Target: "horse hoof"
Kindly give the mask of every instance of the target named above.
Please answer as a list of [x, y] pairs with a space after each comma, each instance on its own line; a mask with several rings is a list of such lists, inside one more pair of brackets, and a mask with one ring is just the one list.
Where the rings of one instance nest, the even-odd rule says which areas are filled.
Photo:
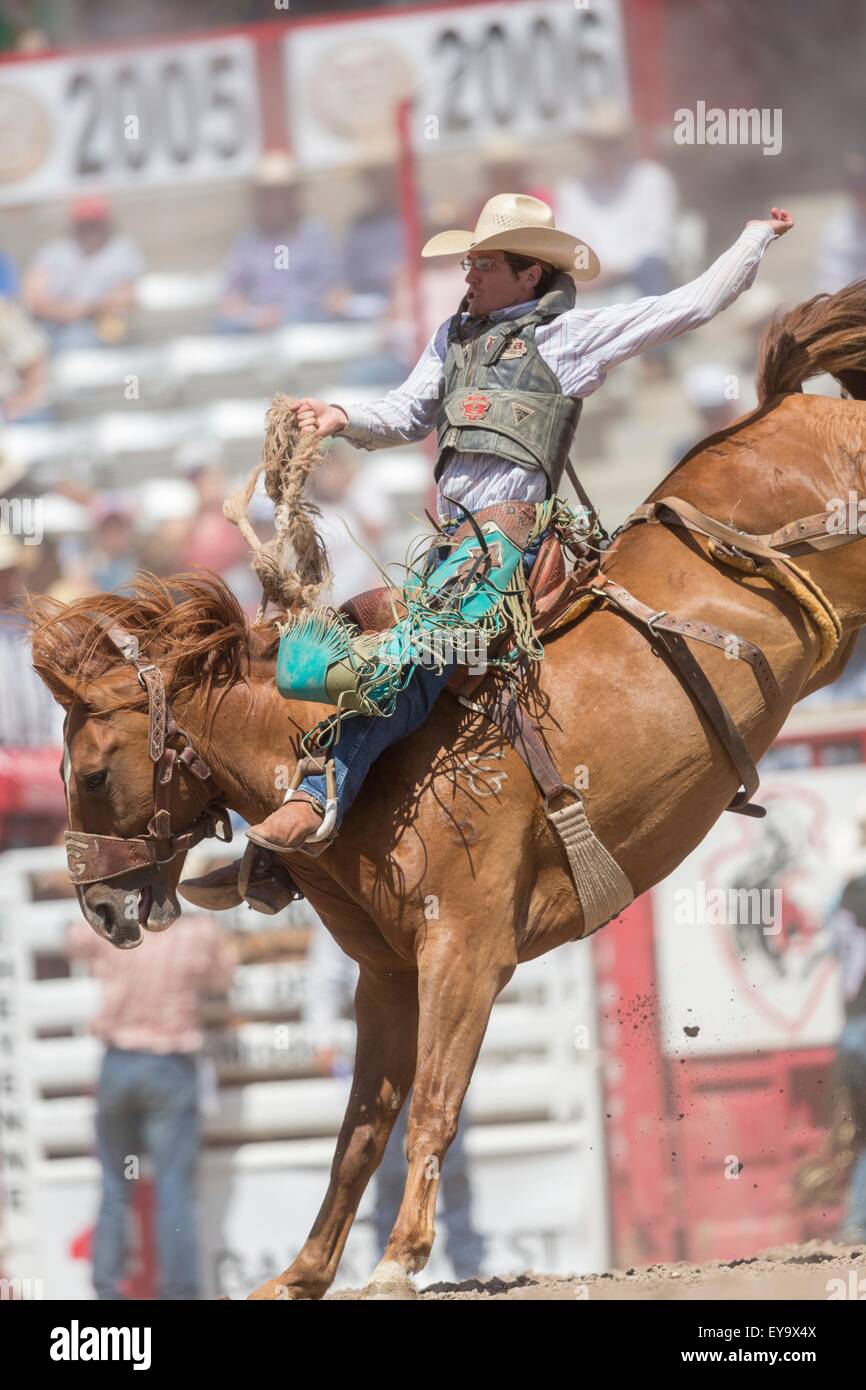
[[411, 1280], [407, 1278], [405, 1281], [382, 1284], [372, 1284], [365, 1286], [360, 1296], [363, 1301], [417, 1301], [419, 1296], [417, 1290]]
[[360, 1298], [366, 1301], [416, 1301], [419, 1297], [417, 1289], [410, 1275], [397, 1264], [384, 1262], [372, 1272], [367, 1283], [361, 1291]]
[[296, 1301], [300, 1295], [291, 1287], [285, 1283], [278, 1280], [270, 1280], [257, 1288], [247, 1296], [247, 1301]]

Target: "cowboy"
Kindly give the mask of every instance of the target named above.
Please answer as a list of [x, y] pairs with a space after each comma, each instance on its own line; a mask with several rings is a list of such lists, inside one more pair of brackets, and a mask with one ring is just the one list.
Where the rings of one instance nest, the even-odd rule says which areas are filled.
[[[440, 527], [450, 537], [460, 525], [454, 506], [478, 519], [498, 503], [530, 504], [538, 510], [557, 492], [585, 397], [602, 385], [610, 368], [713, 318], [751, 285], [766, 246], [794, 226], [789, 212], [773, 207], [770, 219], [750, 221], [730, 248], [698, 279], [664, 295], [591, 310], [576, 307], [576, 282], [590, 282], [600, 271], [598, 256], [582, 239], [557, 229], [549, 205], [525, 194], [500, 194], [487, 201], [473, 230], [448, 230], [433, 236], [422, 249], [422, 256], [461, 255], [468, 288], [454, 316], [438, 327], [406, 382], [374, 404], [344, 406], [304, 397], [293, 405], [299, 429], [341, 437], [366, 450], [421, 441], [436, 427], [439, 445], [435, 469]], [[332, 777], [309, 772], [268, 819], [247, 831], [250, 841], [268, 851], [318, 853], [333, 837], [373, 762], [386, 747], [420, 727], [454, 670], [453, 662], [436, 671], [418, 666], [385, 709], [347, 719], [330, 749]], [[203, 907], [237, 904], [237, 865], [185, 883], [184, 896]], [[288, 901], [288, 874], [270, 854], [267, 890], [279, 906]], [[527, 574], [544, 536], [531, 530], [514, 539]], [[322, 682], [318, 698], [329, 698], [331, 687]]]

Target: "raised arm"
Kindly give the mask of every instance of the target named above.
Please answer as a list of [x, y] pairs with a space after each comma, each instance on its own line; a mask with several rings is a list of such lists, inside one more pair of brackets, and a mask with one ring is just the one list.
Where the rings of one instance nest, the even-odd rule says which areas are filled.
[[698, 278], [664, 295], [644, 297], [629, 304], [616, 305], [586, 312], [575, 310], [566, 315], [569, 347], [592, 360], [596, 367], [603, 371], [655, 345], [663, 343], [708, 321], [731, 304], [753, 282], [762, 256], [768, 244], [793, 226], [793, 220], [785, 210], [773, 209], [773, 217], [764, 221], [750, 221], [735, 242]]
[[293, 407], [301, 429], [316, 429], [320, 437], [338, 434], [359, 449], [372, 450], [416, 442], [426, 437], [435, 425], [444, 386], [443, 363], [435, 350], [435, 333], [429, 341], [421, 357], [404, 383], [391, 391], [382, 400], [363, 405], [338, 405], [308, 398], [297, 401]]

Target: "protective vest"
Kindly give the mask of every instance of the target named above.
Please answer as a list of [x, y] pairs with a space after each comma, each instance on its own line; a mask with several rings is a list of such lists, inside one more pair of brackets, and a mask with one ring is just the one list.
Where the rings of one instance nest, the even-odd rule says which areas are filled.
[[558, 272], [549, 291], [525, 314], [493, 323], [488, 320], [461, 322], [461, 308], [450, 322], [444, 364], [445, 391], [437, 422], [438, 452], [434, 475], [438, 481], [452, 451], [489, 453], [531, 469], [541, 469], [548, 479], [548, 496], [557, 491], [582, 409], [582, 400], [564, 396], [559, 380], [540, 355], [535, 343], [535, 327], [574, 307], [576, 293], [575, 281], [563, 272]]

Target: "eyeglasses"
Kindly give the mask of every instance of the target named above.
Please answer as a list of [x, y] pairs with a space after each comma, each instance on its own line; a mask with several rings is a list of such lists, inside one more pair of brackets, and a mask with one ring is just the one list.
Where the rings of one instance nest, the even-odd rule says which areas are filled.
[[466, 256], [459, 264], [464, 271], [468, 271], [474, 267], [481, 272], [487, 272], [494, 268], [497, 263], [493, 258], [489, 257], [480, 256], [473, 259]]

